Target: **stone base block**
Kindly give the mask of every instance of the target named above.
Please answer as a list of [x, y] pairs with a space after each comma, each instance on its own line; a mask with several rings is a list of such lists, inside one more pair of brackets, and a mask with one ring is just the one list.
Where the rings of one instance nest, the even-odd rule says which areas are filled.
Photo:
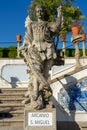
[[56, 110], [57, 109], [48, 107], [41, 110], [38, 110], [32, 109], [28, 107], [26, 107], [24, 111], [25, 115], [24, 124], [24, 130], [47, 130], [45, 129], [50, 130], [56, 130], [56, 125], [57, 127], [56, 122], [57, 122], [56, 119]]

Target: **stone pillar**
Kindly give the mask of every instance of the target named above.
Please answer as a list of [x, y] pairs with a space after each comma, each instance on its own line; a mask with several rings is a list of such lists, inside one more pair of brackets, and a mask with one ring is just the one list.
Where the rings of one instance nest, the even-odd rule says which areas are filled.
[[82, 47], [83, 57], [87, 56], [86, 55], [86, 53], [85, 50], [86, 52], [85, 48], [86, 50], [85, 43], [86, 37], [86, 33], [83, 33], [82, 36]]
[[20, 54], [19, 51], [21, 40], [22, 37], [19, 33], [18, 35], [17, 33], [16, 38], [18, 44], [17, 49], [17, 58], [20, 58]]
[[64, 53], [64, 57], [65, 57], [66, 47], [66, 33], [62, 34], [60, 35], [62, 36], [60, 36], [62, 40], [62, 52]]
[[17, 58], [20, 58], [19, 47], [20, 49], [20, 42], [18, 42], [17, 51]]
[[76, 69], [81, 68], [80, 59], [80, 53], [78, 45], [78, 42], [74, 43], [75, 45], [75, 53], [76, 65]]
[[79, 45], [78, 47], [79, 41], [83, 40], [82, 39], [82, 35], [78, 34], [80, 35], [73, 36], [75, 35], [72, 36], [71, 41], [74, 43], [75, 47], [75, 53], [76, 65], [75, 70], [80, 69], [82, 66], [80, 62], [80, 56]]
[[66, 42], [64, 40], [62, 43], [63, 47], [62, 45], [62, 50], [64, 53], [64, 58], [66, 55], [65, 56], [66, 48]]
[[87, 56], [86, 55], [86, 53], [85, 50], [86, 52], [85, 47], [85, 41], [82, 41], [82, 47], [83, 57]]

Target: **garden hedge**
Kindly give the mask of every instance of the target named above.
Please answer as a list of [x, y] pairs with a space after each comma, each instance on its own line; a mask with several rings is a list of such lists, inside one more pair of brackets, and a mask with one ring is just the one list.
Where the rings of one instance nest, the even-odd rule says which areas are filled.
[[[16, 58], [17, 56], [17, 47], [15, 46], [10, 46], [6, 48], [4, 48], [0, 47], [0, 58]], [[66, 54], [65, 52], [66, 57], [75, 57], [75, 49], [71, 48], [67, 48], [69, 49], [66, 49]], [[81, 48], [80, 50], [80, 56], [82, 56], [83, 55], [82, 50]], [[58, 53], [61, 53], [61, 49], [58, 49]], [[87, 49], [86, 51], [86, 57], [87, 55]], [[21, 57], [23, 57], [22, 54]]]

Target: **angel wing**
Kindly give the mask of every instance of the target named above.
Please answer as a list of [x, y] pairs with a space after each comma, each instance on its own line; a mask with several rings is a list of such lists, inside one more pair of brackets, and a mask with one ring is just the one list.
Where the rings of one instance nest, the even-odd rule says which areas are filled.
[[29, 14], [26, 18], [25, 23], [25, 28], [27, 28], [27, 27], [32, 21], [29, 16]]

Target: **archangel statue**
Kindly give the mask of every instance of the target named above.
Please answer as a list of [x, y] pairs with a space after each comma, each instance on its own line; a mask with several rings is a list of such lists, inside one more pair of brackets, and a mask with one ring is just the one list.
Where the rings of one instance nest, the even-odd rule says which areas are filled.
[[25, 23], [26, 31], [25, 33], [23, 45], [21, 46], [19, 50], [22, 54], [24, 56], [24, 60], [29, 68], [30, 77], [28, 89], [27, 93], [25, 95], [26, 99], [22, 102], [25, 104], [29, 104], [32, 108], [37, 109], [41, 109], [45, 107], [46, 103], [47, 102], [49, 101], [49, 97], [53, 94], [52, 93], [49, 82], [48, 82], [50, 78], [49, 71], [54, 63], [54, 61], [57, 57], [56, 51], [55, 50], [55, 46], [53, 40], [53, 35], [54, 37], [56, 33], [57, 35], [63, 23], [61, 5], [57, 10], [58, 15], [55, 22], [48, 22], [46, 19], [46, 10], [42, 5], [38, 5], [35, 9], [37, 18], [37, 21], [33, 21], [27, 16]]

